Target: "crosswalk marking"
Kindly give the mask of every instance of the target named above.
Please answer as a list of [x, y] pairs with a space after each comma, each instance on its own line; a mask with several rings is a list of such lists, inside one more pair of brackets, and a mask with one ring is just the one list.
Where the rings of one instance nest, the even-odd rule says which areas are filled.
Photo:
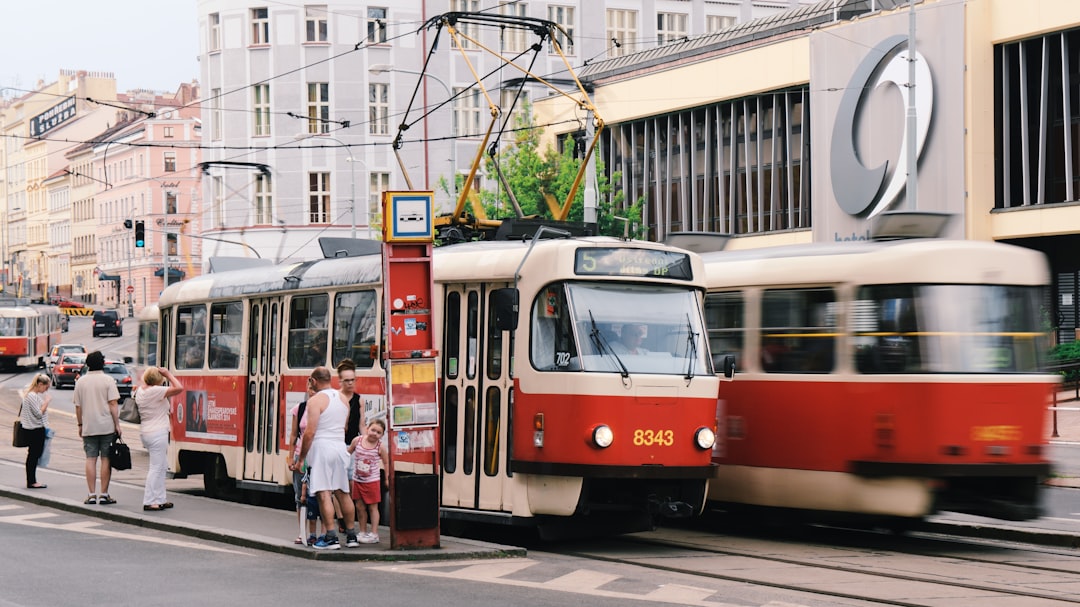
[[700, 602], [708, 597], [714, 595], [715, 591], [707, 589], [675, 584], [666, 584], [647, 594], [644, 598], [651, 600], [676, 603], [691, 602]]
[[728, 603], [706, 600], [715, 594], [715, 590], [672, 584], [662, 585], [651, 591], [643, 594], [606, 590], [599, 587], [625, 577], [583, 568], [545, 581], [522, 580], [504, 577], [541, 564], [532, 559], [522, 558], [496, 562], [483, 561], [460, 568], [461, 562], [441, 563], [417, 563], [374, 566], [370, 569], [430, 577], [464, 579], [502, 585], [569, 592], [578, 594], [620, 599], [647, 601], [697, 607], [736, 607]]
[[[101, 528], [103, 523], [84, 520], [62, 523], [54, 521], [60, 517], [54, 513], [25, 513], [0, 516], [0, 524], [12, 524], [43, 528], [56, 529], [104, 537], [145, 542], [208, 551], [242, 555], [246, 553], [215, 546], [165, 538], [158, 538], [118, 531], [113, 531]], [[11, 510], [11, 507], [2, 507], [3, 510]]]
[[621, 576], [581, 569], [564, 575], [545, 582], [544, 586], [559, 589], [579, 591], [592, 590], [596, 589], [603, 585], [620, 578]]

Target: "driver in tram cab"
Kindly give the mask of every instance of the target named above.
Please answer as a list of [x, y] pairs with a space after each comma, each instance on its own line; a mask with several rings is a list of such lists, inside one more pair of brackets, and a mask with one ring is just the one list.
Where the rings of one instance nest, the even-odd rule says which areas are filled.
[[613, 351], [617, 354], [640, 355], [648, 354], [649, 352], [642, 344], [647, 333], [647, 328], [645, 324], [637, 323], [628, 323], [623, 325], [618, 340], [612, 344]]

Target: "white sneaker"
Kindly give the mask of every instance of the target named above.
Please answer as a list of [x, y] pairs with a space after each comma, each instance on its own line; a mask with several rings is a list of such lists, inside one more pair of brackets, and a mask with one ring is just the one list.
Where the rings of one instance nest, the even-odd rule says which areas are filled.
[[378, 535], [370, 532], [364, 532], [359, 539], [360, 543], [371, 544], [379, 543], [379, 539]]

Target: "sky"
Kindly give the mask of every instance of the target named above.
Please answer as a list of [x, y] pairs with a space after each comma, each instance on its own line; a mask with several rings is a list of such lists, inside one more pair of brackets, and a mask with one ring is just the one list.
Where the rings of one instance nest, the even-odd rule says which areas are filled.
[[0, 96], [18, 96], [22, 92], [3, 90], [5, 86], [33, 91], [39, 78], [47, 83], [56, 82], [60, 69], [112, 72], [117, 79], [118, 92], [139, 88], [173, 93], [182, 82], [189, 82], [199, 77], [196, 0], [4, 0], [0, 5]]

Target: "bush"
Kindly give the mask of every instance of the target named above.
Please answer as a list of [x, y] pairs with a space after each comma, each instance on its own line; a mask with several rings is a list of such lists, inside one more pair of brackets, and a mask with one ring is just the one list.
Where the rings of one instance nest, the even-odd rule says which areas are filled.
[[[1048, 357], [1050, 364], [1062, 364], [1075, 363], [1080, 364], [1080, 341], [1074, 341], [1057, 345], [1050, 350]], [[1058, 372], [1064, 377], [1065, 382], [1075, 382], [1080, 381], [1080, 371], [1074, 370]]]

